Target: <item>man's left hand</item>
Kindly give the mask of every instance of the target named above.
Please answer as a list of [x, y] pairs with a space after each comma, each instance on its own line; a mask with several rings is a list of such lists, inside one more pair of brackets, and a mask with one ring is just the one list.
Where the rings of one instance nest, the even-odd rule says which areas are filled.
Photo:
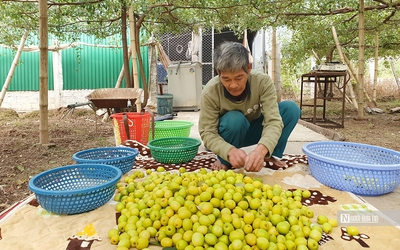
[[253, 172], [259, 172], [264, 166], [264, 159], [268, 152], [268, 148], [267, 148], [262, 144], [258, 144], [256, 148], [251, 152], [248, 154], [245, 160], [244, 168], [246, 171]]
[[246, 171], [253, 172], [259, 172], [264, 166], [264, 160], [265, 154], [257, 153], [259, 152], [251, 151], [247, 156], [245, 160], [244, 168]]

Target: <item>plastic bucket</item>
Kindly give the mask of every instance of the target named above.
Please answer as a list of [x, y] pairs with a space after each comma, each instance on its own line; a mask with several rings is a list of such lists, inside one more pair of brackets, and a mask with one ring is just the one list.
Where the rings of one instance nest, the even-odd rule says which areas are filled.
[[156, 96], [157, 102], [157, 115], [163, 115], [172, 114], [173, 112], [173, 94], [164, 94], [162, 95], [158, 95]]
[[110, 116], [113, 120], [113, 124], [115, 140], [117, 146], [126, 140], [135, 140], [143, 144], [143, 145], [147, 145], [149, 137], [150, 128], [151, 120], [151, 114], [147, 112], [142, 113], [132, 112], [121, 113], [113, 114]]

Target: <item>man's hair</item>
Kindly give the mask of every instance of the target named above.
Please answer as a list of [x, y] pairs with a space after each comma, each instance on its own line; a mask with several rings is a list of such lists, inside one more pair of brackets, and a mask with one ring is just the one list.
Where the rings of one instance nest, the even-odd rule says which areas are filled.
[[214, 55], [214, 70], [219, 74], [222, 72], [234, 72], [238, 70], [243, 69], [248, 74], [249, 62], [249, 52], [246, 47], [241, 44], [237, 42], [224, 42], [215, 50]]

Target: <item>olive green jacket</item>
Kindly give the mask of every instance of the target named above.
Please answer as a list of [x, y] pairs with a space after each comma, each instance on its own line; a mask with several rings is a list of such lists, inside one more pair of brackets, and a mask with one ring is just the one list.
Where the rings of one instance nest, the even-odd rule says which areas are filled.
[[228, 152], [234, 146], [226, 142], [218, 133], [219, 118], [229, 111], [234, 110], [241, 111], [250, 122], [255, 119], [259, 118], [262, 113], [264, 117], [262, 135], [259, 142], [268, 148], [267, 157], [270, 157], [281, 135], [283, 124], [278, 107], [275, 87], [270, 77], [264, 73], [253, 70], [249, 73], [248, 81], [250, 88], [250, 93], [245, 100], [239, 103], [233, 102], [225, 97], [224, 92], [224, 88], [218, 76], [211, 79], [204, 88], [201, 95], [201, 100], [200, 113], [198, 127], [201, 138], [205, 146], [210, 150], [224, 159], [228, 161]]

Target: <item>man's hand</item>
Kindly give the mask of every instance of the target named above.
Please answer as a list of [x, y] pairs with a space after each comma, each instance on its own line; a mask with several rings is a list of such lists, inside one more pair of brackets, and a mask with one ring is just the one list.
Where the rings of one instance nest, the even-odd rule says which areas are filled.
[[232, 166], [234, 168], [243, 168], [245, 165], [245, 160], [247, 156], [246, 152], [244, 150], [236, 148], [233, 148], [229, 151], [228, 156], [229, 162]]
[[251, 152], [249, 153], [245, 159], [244, 168], [246, 171], [253, 172], [259, 172], [264, 166], [264, 159], [267, 153], [268, 153], [268, 149], [263, 145], [262, 144], [258, 144], [256, 148]]
[[247, 156], [245, 160], [244, 168], [246, 171], [253, 172], [258, 172], [263, 168], [264, 164], [264, 159], [265, 155], [252, 151]]

